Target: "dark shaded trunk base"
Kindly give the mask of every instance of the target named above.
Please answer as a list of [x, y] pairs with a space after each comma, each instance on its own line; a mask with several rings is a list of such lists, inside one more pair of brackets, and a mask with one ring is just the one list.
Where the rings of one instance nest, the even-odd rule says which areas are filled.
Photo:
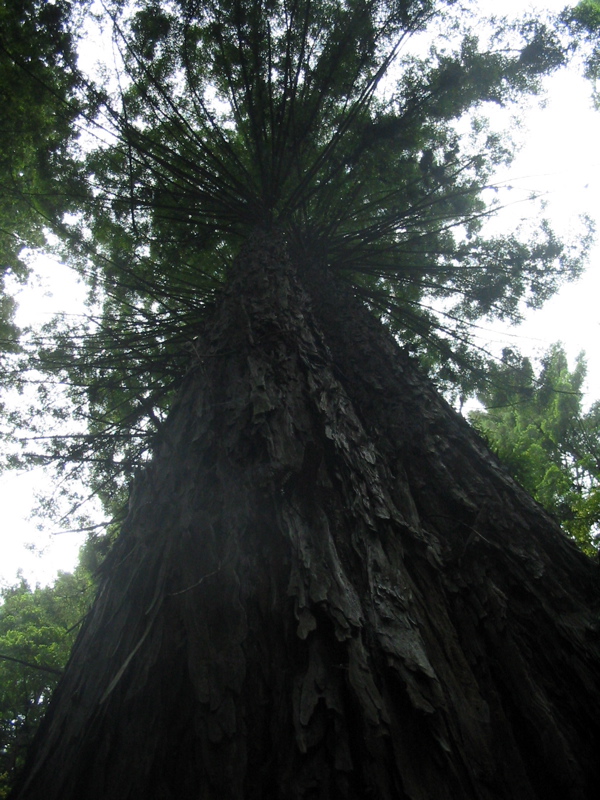
[[124, 530], [107, 563], [99, 595], [41, 731], [17, 797], [22, 800], [244, 799], [366, 798], [427, 800], [592, 798], [600, 782], [597, 749], [600, 733], [596, 569], [527, 495], [508, 479], [471, 429], [434, 392], [375, 319], [318, 271], [296, 274], [279, 244], [258, 237], [238, 263], [239, 272], [197, 345], [198, 356], [169, 419], [155, 459], [135, 488]]

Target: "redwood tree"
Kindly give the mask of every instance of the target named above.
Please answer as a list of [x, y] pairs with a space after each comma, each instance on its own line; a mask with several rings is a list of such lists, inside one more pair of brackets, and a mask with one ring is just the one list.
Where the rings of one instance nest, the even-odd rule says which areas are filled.
[[[524, 298], [540, 303], [580, 262], [546, 227], [531, 241], [484, 236], [482, 193], [494, 164], [506, 156], [502, 141], [474, 125], [484, 155], [467, 147], [453, 124], [478, 103], [508, 103], [562, 61], [554, 33], [536, 21], [493, 33], [494, 50], [467, 31], [421, 58], [398, 55], [408, 35], [438, 24], [439, 35], [465, 20], [452, 7], [427, 2], [185, 1], [110, 6], [120, 79], [101, 90], [82, 77], [101, 143], [72, 168], [89, 188], [80, 198], [80, 217], [54, 218], [54, 224], [96, 290], [102, 313], [87, 332], [54, 330], [55, 344], [40, 351], [38, 365], [71, 382], [73, 403], [90, 424], [71, 446], [56, 438], [46, 456], [92, 465], [92, 486], [106, 497], [116, 477], [147, 458], [133, 482], [121, 533], [102, 566], [98, 593], [14, 795], [21, 800], [167, 798], [586, 798], [598, 787], [598, 568], [502, 469], [467, 423], [437, 394], [411, 349], [443, 380], [470, 356], [460, 342], [464, 322], [483, 314], [516, 314]], [[395, 87], [381, 83], [396, 59]], [[445, 300], [445, 326], [430, 304]]]

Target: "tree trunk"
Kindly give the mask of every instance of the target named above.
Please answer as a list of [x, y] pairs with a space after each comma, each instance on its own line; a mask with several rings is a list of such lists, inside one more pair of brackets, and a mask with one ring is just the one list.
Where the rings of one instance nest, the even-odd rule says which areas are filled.
[[276, 237], [256, 236], [239, 258], [227, 289], [196, 342], [196, 357], [168, 420], [154, 459], [133, 489], [127, 522], [106, 564], [99, 593], [40, 732], [16, 795], [20, 800], [187, 800], [305, 800], [309, 798], [446, 800], [592, 797], [600, 782], [597, 752], [600, 729], [597, 569], [526, 494], [508, 478], [471, 428], [439, 397], [378, 321], [325, 272], [290, 259]]

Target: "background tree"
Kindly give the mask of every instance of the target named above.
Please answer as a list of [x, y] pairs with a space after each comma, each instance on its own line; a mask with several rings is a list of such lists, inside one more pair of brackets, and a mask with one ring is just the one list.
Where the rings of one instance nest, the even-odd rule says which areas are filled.
[[47, 243], [44, 231], [47, 218], [55, 219], [70, 207], [70, 194], [75, 186], [67, 179], [67, 149], [78, 137], [78, 129], [74, 122], [82, 108], [76, 97], [77, 75], [74, 30], [77, 26], [77, 4], [60, 0], [50, 3], [33, 0], [6, 0], [0, 9], [0, 100], [3, 109], [0, 130], [0, 348], [11, 351], [16, 348], [16, 332], [12, 324], [13, 302], [4, 285], [7, 275], [23, 281], [29, 271], [22, 251]]
[[91, 600], [91, 581], [82, 567], [75, 574], [61, 573], [52, 586], [32, 589], [23, 579], [16, 585], [2, 590], [0, 610], [0, 797], [6, 797], [16, 772], [23, 764], [26, 751], [34, 735], [69, 656], [74, 640]]
[[583, 53], [586, 77], [590, 80], [594, 88], [594, 96], [597, 106], [600, 105], [600, 94], [598, 84], [600, 76], [600, 4], [595, 0], [584, 0], [574, 7], [566, 8], [562, 16], [563, 21], [573, 37], [574, 47]]
[[[93, 489], [112, 502], [115, 482], [137, 470], [120, 536], [103, 564], [98, 594], [38, 735], [15, 796], [21, 798], [329, 798], [479, 798], [586, 797], [598, 782], [597, 585], [595, 568], [542, 510], [503, 472], [472, 430], [439, 397], [398, 342], [398, 336], [444, 378], [450, 361], [474, 363], [464, 336], [469, 321], [482, 314], [515, 317], [523, 303], [541, 303], [565, 277], [578, 274], [585, 246], [566, 246], [544, 225], [532, 241], [485, 235], [483, 193], [496, 164], [510, 156], [504, 142], [476, 118], [470, 140], [455, 133], [468, 111], [518, 99], [565, 58], [553, 30], [534, 19], [476, 34], [453, 2], [178, 1], [107, 4], [118, 70], [112, 81], [85, 89], [94, 100], [96, 143], [78, 164], [78, 213], [52, 220], [72, 258], [92, 286], [92, 312], [86, 328], [57, 323], [27, 352], [12, 379], [39, 368], [69, 386], [75, 415], [88, 428], [51, 437], [30, 456], [89, 467]], [[426, 29], [436, 43], [424, 59], [400, 52], [410, 36]], [[392, 62], [399, 72], [386, 86]]]
[[489, 375], [489, 390], [479, 396], [486, 410], [472, 412], [469, 418], [517, 481], [556, 518], [587, 552], [595, 554], [594, 539], [597, 535], [600, 518], [600, 405], [597, 401], [586, 413], [582, 410], [583, 387], [586, 373], [584, 359], [580, 356], [573, 371], [569, 370], [566, 354], [561, 345], [554, 345], [542, 359], [540, 373], [536, 375], [529, 360], [509, 350], [504, 350], [502, 365]]

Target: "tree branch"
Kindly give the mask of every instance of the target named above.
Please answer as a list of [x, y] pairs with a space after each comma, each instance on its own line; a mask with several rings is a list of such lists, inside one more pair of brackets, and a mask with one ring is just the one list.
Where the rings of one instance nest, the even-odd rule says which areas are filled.
[[0, 653], [0, 659], [20, 664], [27, 667], [40, 671], [42, 671], [61, 676], [63, 675], [63, 671], [47, 665], [40, 665], [21, 659]]

